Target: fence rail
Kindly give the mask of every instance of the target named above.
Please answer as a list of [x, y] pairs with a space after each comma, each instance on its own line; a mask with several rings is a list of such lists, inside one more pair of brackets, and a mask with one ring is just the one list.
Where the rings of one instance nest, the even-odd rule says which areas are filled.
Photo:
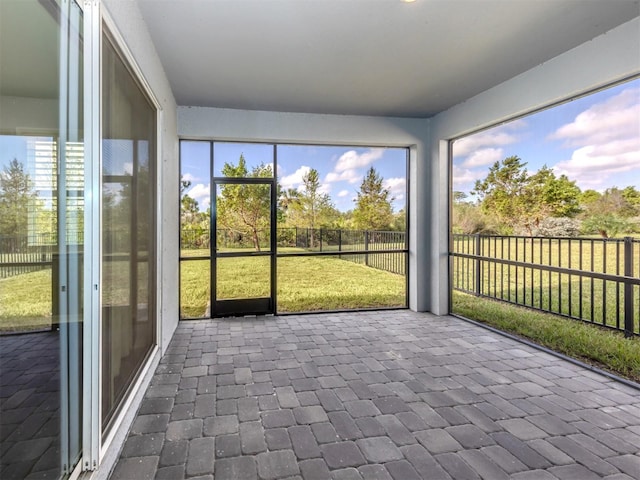
[[622, 239], [605, 239], [493, 236], [454, 234], [450, 253], [452, 289], [467, 293], [517, 304], [622, 331], [628, 336], [640, 336], [640, 240], [629, 237]]
[[[307, 252], [336, 252], [344, 260], [366, 265], [373, 268], [401, 275], [406, 275], [406, 237], [405, 232], [392, 231], [379, 231], [297, 228], [277, 228], [277, 247], [282, 248], [290, 248], [301, 249]], [[254, 241], [252, 236], [218, 228], [217, 235], [217, 248], [223, 249], [246, 248], [254, 248]], [[209, 231], [199, 232], [184, 230], [181, 233], [181, 249], [186, 250], [190, 249], [199, 250], [210, 248]], [[270, 231], [261, 229], [258, 234], [260, 248], [268, 248], [270, 241]], [[359, 252], [350, 256], [339, 252]]]
[[22, 274], [29, 273], [51, 267], [52, 257], [53, 253], [57, 251], [57, 237], [52, 234], [39, 234], [37, 235], [28, 235], [0, 236], [0, 279], [7, 278]]

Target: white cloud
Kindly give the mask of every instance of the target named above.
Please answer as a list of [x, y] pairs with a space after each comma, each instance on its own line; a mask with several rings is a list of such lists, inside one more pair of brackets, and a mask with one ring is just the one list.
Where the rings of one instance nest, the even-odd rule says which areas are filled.
[[498, 161], [502, 160], [504, 153], [503, 148], [484, 148], [475, 151], [470, 155], [466, 159], [462, 164], [463, 167], [471, 168], [491, 165]]
[[319, 188], [318, 191], [320, 194], [325, 194], [329, 195], [331, 191], [331, 185], [326, 183], [322, 183]]
[[471, 169], [466, 169], [456, 165], [453, 165], [452, 173], [453, 185], [453, 190], [459, 190], [472, 189], [475, 181], [480, 179], [484, 177], [485, 172]]
[[[592, 188], [605, 185], [609, 178], [613, 175], [638, 169], [640, 165], [640, 137], [635, 142], [631, 141], [614, 142], [600, 146], [588, 145], [575, 150], [570, 160], [560, 162], [553, 168], [556, 174], [566, 174], [571, 180], [576, 180], [579, 185]], [[629, 145], [634, 142], [635, 146]]]
[[567, 146], [577, 147], [573, 152], [570, 159], [558, 163], [554, 168], [557, 174], [566, 174], [571, 180], [576, 180], [579, 185], [592, 188], [604, 185], [612, 175], [632, 171], [640, 168], [640, 88], [629, 88], [615, 96], [594, 105], [577, 115], [573, 122], [564, 125], [553, 133], [549, 138], [563, 140]]
[[341, 181], [346, 181], [349, 183], [354, 184], [360, 182], [363, 178], [362, 174], [360, 174], [354, 169], [348, 169], [338, 173], [334, 172], [329, 172], [325, 178], [325, 182], [329, 182], [329, 183]]
[[297, 187], [301, 185], [303, 176], [308, 173], [311, 169], [311, 167], [303, 165], [297, 169], [294, 173], [283, 177], [279, 179], [280, 183], [283, 188], [293, 188]]
[[573, 122], [562, 126], [550, 136], [554, 139], [564, 139], [570, 146], [598, 145], [617, 140], [640, 137], [640, 88], [629, 88], [613, 97], [594, 105], [577, 115]]
[[198, 181], [200, 179], [188, 172], [183, 175], [182, 176], [181, 180], [191, 182], [192, 184]]
[[406, 191], [406, 178], [402, 177], [395, 177], [387, 179], [383, 182], [383, 187], [390, 190], [391, 194], [396, 200], [400, 200], [403, 196]]
[[515, 130], [521, 130], [527, 125], [524, 120], [520, 119], [508, 123], [485, 131], [470, 135], [455, 141], [453, 144], [453, 157], [464, 157], [478, 150], [504, 146], [517, 142], [521, 137], [511, 132]]
[[335, 172], [342, 172], [358, 168], [365, 167], [382, 157], [384, 153], [384, 149], [378, 148], [372, 148], [359, 155], [354, 149], [346, 152], [340, 156], [334, 169]]
[[198, 202], [200, 209], [206, 209], [210, 204], [210, 184], [205, 185], [201, 183], [197, 184], [186, 193]]
[[344, 197], [348, 195], [349, 195], [350, 192], [347, 190], [342, 190], [336, 195], [339, 197]]

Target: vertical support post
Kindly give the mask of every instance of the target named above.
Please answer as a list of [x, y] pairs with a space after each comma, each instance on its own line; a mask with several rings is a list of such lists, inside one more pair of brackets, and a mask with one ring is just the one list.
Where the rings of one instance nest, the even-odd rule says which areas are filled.
[[[368, 252], [369, 248], [369, 231], [365, 229], [364, 234], [364, 238], [365, 252]], [[368, 253], [365, 253], [365, 265], [369, 267], [369, 257]]]
[[321, 227], [319, 231], [320, 239], [319, 244], [320, 248], [320, 252], [324, 251], [323, 250], [323, 239], [322, 241], [323, 234], [323, 230]]
[[342, 229], [338, 230], [338, 250], [341, 251], [342, 249]]
[[[474, 289], [476, 297], [481, 295], [481, 261], [478, 257], [475, 260], [475, 287]], [[475, 245], [474, 252], [477, 257], [481, 254], [480, 249], [481, 251], [481, 238], [480, 234], [475, 234]]]
[[[625, 280], [624, 283], [624, 323], [625, 337], [630, 337], [633, 335], [634, 327], [634, 323], [633, 316], [634, 312], [633, 303], [633, 284]], [[624, 237], [624, 277], [633, 277], [633, 246], [632, 237]]]
[[101, 436], [100, 391], [100, 298], [101, 264], [100, 194], [101, 190], [100, 123], [101, 114], [100, 105], [101, 94], [100, 87], [100, 55], [101, 25], [100, 4], [97, 0], [84, 0], [83, 27], [84, 143], [85, 200], [84, 221], [84, 270], [83, 293], [83, 374], [82, 441], [82, 470], [95, 470], [99, 464]]

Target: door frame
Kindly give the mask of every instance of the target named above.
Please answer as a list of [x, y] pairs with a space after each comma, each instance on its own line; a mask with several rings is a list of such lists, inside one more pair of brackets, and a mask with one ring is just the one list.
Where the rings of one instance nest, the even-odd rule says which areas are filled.
[[[210, 221], [210, 292], [211, 318], [235, 316], [276, 314], [277, 248], [277, 183], [275, 177], [211, 177], [210, 201], [211, 208]], [[270, 243], [268, 252], [218, 252], [217, 245], [217, 191], [219, 185], [270, 185], [270, 223], [269, 227], [270, 233]], [[219, 258], [240, 258], [242, 257], [270, 257], [270, 297], [220, 300], [217, 299], [217, 263]], [[213, 141], [211, 149], [213, 152]]]

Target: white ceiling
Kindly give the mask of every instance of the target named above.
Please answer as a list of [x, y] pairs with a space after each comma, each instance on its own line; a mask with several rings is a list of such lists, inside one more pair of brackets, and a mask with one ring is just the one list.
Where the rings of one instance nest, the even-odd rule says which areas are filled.
[[179, 105], [299, 112], [420, 117], [429, 117], [562, 53], [640, 15], [639, 0], [418, 0], [412, 4], [398, 0], [137, 0]]

